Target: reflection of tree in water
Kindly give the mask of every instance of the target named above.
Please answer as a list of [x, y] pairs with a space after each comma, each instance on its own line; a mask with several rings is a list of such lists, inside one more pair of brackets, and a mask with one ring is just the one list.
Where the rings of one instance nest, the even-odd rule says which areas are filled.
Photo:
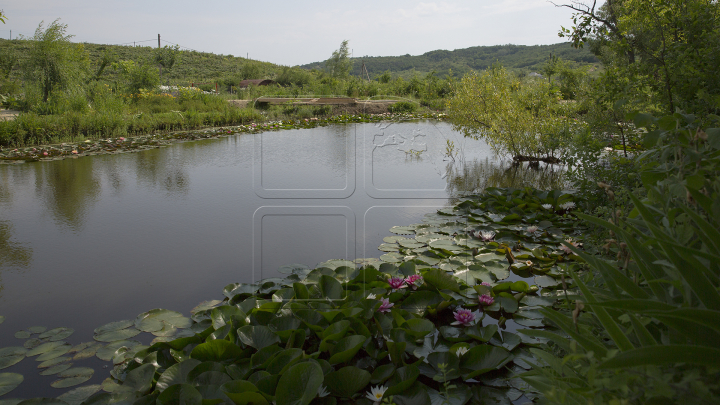
[[35, 181], [36, 195], [38, 195], [53, 214], [56, 220], [77, 231], [83, 226], [83, 221], [89, 210], [97, 200], [100, 193], [101, 186], [94, 170], [93, 163], [96, 159], [90, 158], [80, 158], [33, 164], [35, 172]]
[[532, 187], [543, 190], [558, 189], [566, 189], [569, 185], [565, 179], [564, 172], [558, 165], [541, 164], [538, 168], [522, 164], [516, 165], [503, 161], [498, 162], [487, 159], [483, 161], [466, 162], [462, 165], [448, 165], [447, 190], [451, 198], [457, 198], [460, 194], [473, 191], [479, 192], [488, 187], [517, 188]]
[[[31, 262], [32, 256], [32, 249], [24, 244], [16, 242], [11, 240], [12, 236], [12, 224], [8, 221], [0, 221], [0, 268], [27, 268]], [[2, 288], [2, 284], [0, 284], [0, 291]]]
[[153, 187], [162, 187], [169, 193], [175, 195], [185, 195], [189, 192], [190, 186], [189, 177], [185, 170], [185, 165], [186, 157], [177, 155], [184, 155], [186, 149], [182, 148], [175, 148], [171, 149], [158, 150], [146, 151], [136, 154], [137, 174], [139, 181]]

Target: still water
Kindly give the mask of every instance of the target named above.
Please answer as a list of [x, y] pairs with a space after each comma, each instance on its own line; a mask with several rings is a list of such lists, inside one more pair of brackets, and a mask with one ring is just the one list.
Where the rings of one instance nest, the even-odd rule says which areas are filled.
[[[133, 318], [151, 308], [164, 308], [188, 314], [201, 300], [222, 299], [222, 288], [232, 282], [253, 282], [263, 278], [279, 276], [277, 267], [296, 262], [311, 266], [326, 260], [377, 257], [384, 253], [377, 249], [391, 226], [419, 223], [424, 215], [451, 204], [458, 193], [490, 186], [535, 186], [541, 188], [562, 188], [560, 172], [548, 166], [537, 171], [502, 164], [483, 141], [465, 139], [443, 122], [418, 121], [397, 123], [342, 125], [257, 134], [181, 143], [144, 152], [0, 166], [0, 314], [6, 317], [0, 328], [0, 347], [22, 346], [23, 340], [13, 338], [15, 332], [32, 326], [71, 327], [76, 332], [65, 341], [74, 344], [92, 340], [93, 329], [108, 322]], [[57, 376], [39, 376], [36, 361], [30, 358], [1, 371], [24, 373], [26, 381], [6, 397], [56, 396], [65, 391], [48, 387]], [[87, 384], [100, 384], [109, 374], [95, 358], [98, 371]], [[447, 157], [447, 139], [455, 143], [455, 161]], [[153, 337], [145, 333], [135, 338], [147, 344]]]

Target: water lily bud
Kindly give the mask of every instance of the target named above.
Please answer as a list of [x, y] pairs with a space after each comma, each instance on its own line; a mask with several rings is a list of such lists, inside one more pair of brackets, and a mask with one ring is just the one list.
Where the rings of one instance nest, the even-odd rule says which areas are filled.
[[540, 288], [536, 285], [531, 285], [529, 291], [534, 293], [535, 291], [536, 293], [539, 289]]

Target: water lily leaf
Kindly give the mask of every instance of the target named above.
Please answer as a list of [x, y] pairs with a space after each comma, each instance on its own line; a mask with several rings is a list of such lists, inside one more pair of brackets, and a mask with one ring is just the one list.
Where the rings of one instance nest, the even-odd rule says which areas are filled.
[[370, 382], [371, 374], [366, 371], [354, 366], [346, 366], [339, 370], [328, 373], [324, 378], [324, 383], [332, 394], [345, 398], [349, 398], [356, 393], [364, 388]]
[[42, 354], [36, 358], [36, 361], [41, 361], [41, 362], [59, 357], [67, 353], [73, 346], [69, 344], [65, 343], [64, 344]]
[[87, 347], [77, 353], [73, 358], [75, 360], [79, 360], [92, 357], [96, 355], [97, 351], [102, 348], [102, 344], [94, 344], [92, 345]]
[[552, 277], [545, 275], [541, 275], [543, 276], [537, 276], [534, 280], [537, 286], [543, 288], [551, 287], [556, 286], [560, 284], [560, 281], [557, 280]]
[[208, 300], [210, 301], [206, 301], [202, 302], [195, 307], [190, 311], [192, 314], [214, 308], [223, 302], [223, 300]]
[[292, 263], [294, 264], [290, 264], [282, 266], [278, 268], [278, 272], [285, 274], [297, 274], [305, 272], [309, 272], [310, 268], [306, 265], [304, 264]]
[[61, 364], [50, 367], [40, 372], [40, 375], [51, 375], [59, 373], [68, 369], [72, 367], [72, 363], [68, 363], [64, 364]]
[[453, 276], [442, 270], [438, 269], [432, 269], [423, 273], [423, 278], [426, 283], [440, 290], [446, 289], [455, 292], [459, 292], [460, 290], [459, 285]]
[[385, 252], [398, 252], [400, 248], [400, 246], [396, 244], [392, 244], [384, 243], [378, 247], [378, 250]]
[[169, 387], [176, 384], [183, 384], [187, 382], [187, 377], [190, 372], [202, 362], [195, 359], [190, 358], [179, 363], [177, 363], [166, 369], [158, 379], [157, 381], [156, 388], [160, 393]]
[[178, 329], [175, 326], [171, 325], [164, 321], [162, 321], [163, 324], [163, 328], [157, 331], [153, 331], [152, 333], [154, 336], [161, 337], [167, 337], [172, 336], [176, 333]]
[[74, 329], [70, 328], [62, 327], [52, 329], [40, 334], [38, 338], [42, 339], [46, 339], [51, 342], [59, 341], [68, 337], [74, 333]]
[[545, 326], [542, 321], [541, 319], [516, 318], [513, 318], [514, 322], [520, 325], [527, 327], [536, 328], [540, 328]]
[[528, 306], [553, 306], [553, 300], [537, 296], [527, 295], [521, 299], [520, 303], [524, 304]]
[[42, 333], [46, 331], [47, 329], [46, 327], [42, 326], [34, 326], [27, 329], [30, 332], [34, 334]]
[[36, 338], [32, 338], [27, 340], [26, 340], [23, 345], [24, 347], [28, 349], [32, 349], [44, 343], [42, 340]]
[[331, 356], [328, 360], [330, 364], [335, 364], [348, 362], [358, 352], [367, 339], [361, 335], [352, 335], [339, 340], [338, 342], [331, 351]]
[[502, 296], [498, 296], [500, 297], [496, 297], [496, 298], [500, 304], [503, 310], [509, 313], [515, 313], [518, 309], [518, 302], [513, 298]]
[[[191, 358], [202, 361], [231, 361], [241, 356], [243, 352], [243, 349], [233, 343], [225, 340], [210, 340], [195, 347], [190, 354]], [[255, 328], [261, 328], [259, 326]]]
[[310, 362], [303, 362], [293, 366], [281, 376], [278, 382], [276, 392], [276, 401], [277, 405], [308, 405], [317, 395], [317, 391], [324, 379], [322, 369], [318, 364]]
[[94, 330], [94, 334], [99, 335], [107, 332], [120, 330], [128, 328], [134, 324], [134, 320], [120, 320], [122, 321], [117, 321], [109, 323], [99, 327]]
[[411, 293], [400, 305], [400, 308], [419, 314], [423, 314], [427, 308], [427, 307], [436, 305], [442, 301], [442, 297], [437, 292], [422, 290]]
[[472, 370], [474, 371], [463, 375], [463, 379], [472, 378], [476, 376], [493, 370], [506, 363], [510, 356], [509, 352], [503, 348], [486, 345], [480, 345], [472, 348], [460, 358], [460, 368]]
[[93, 336], [94, 339], [100, 342], [114, 342], [126, 340], [135, 336], [141, 333], [141, 331], [133, 328], [131, 329], [124, 329], [105, 332], [98, 335]]
[[414, 233], [415, 232], [413, 227], [403, 226], [395, 226], [388, 230], [392, 233], [400, 235], [409, 235]]
[[30, 338], [31, 334], [29, 331], [25, 330], [20, 330], [22, 331], [19, 331], [14, 334], [15, 338], [21, 339], [25, 339]]
[[71, 368], [60, 373], [59, 376], [65, 378], [75, 377], [92, 376], [94, 373], [94, 369], [87, 367], [74, 367], [76, 368]]
[[57, 397], [66, 402], [70, 405], [80, 405], [84, 401], [97, 392], [101, 389], [101, 385], [97, 384], [93, 385], [87, 386], [77, 388], [69, 391]]
[[24, 378], [21, 374], [15, 373], [0, 373], [0, 396], [1, 396], [10, 392], [13, 390], [23, 382]]
[[397, 263], [403, 261], [404, 257], [405, 256], [399, 253], [391, 252], [380, 256], [380, 260], [381, 260], [388, 263]]
[[162, 392], [157, 398], [156, 403], [159, 405], [181, 404], [186, 405], [199, 405], [203, 404], [203, 397], [199, 391], [193, 386], [189, 384], [178, 384], [170, 387]]
[[113, 342], [104, 347], [97, 350], [96, 356], [100, 359], [105, 361], [109, 361], [113, 358], [115, 353], [119, 348], [124, 346], [130, 348], [140, 345], [140, 341], [130, 340], [119, 341]]
[[142, 392], [146, 392], [151, 389], [154, 375], [156, 370], [154, 365], [150, 363], [146, 363], [130, 371], [127, 375], [122, 385], [129, 388], [134, 391]]
[[348, 267], [354, 268], [356, 264], [351, 261], [342, 259], [334, 259], [323, 262], [319, 263], [315, 268], [324, 268], [322, 267], [328, 268], [332, 270], [335, 270], [339, 267], [347, 266]]
[[72, 358], [68, 357], [59, 357], [57, 358], [45, 361], [41, 363], [36, 367], [40, 368], [44, 368], [51, 367], [56, 365], [70, 360]]
[[494, 262], [489, 262], [485, 263], [486, 268], [496, 276], [497, 280], [503, 280], [509, 277], [510, 271], [507, 265], [497, 261], [492, 261]]
[[[65, 344], [65, 342], [49, 342], [40, 345], [28, 351], [27, 351], [26, 355], [29, 357], [45, 353]], [[0, 356], [2, 352], [0, 349]]]
[[66, 388], [81, 384], [87, 381], [92, 377], [89, 376], [82, 376], [78, 377], [65, 378], [54, 381], [50, 385], [54, 388]]

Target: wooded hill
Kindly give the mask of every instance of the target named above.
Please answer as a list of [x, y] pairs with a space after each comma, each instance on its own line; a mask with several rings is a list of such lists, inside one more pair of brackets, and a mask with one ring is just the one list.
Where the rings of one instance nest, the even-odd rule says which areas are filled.
[[[511, 70], [526, 74], [534, 71], [538, 72], [546, 62], [551, 54], [567, 61], [571, 61], [581, 65], [595, 64], [599, 67], [599, 60], [587, 49], [575, 49], [568, 42], [549, 45], [537, 45], [533, 46], [515, 45], [478, 46], [451, 51], [445, 50], [435, 50], [416, 56], [411, 55], [375, 57], [366, 56], [353, 58], [353, 69], [351, 74], [359, 76], [364, 62], [371, 78], [389, 70], [394, 75], [408, 77], [415, 73], [423, 75], [434, 71], [436, 75], [443, 77], [451, 71], [454, 76], [460, 77], [472, 70], [481, 70], [486, 69], [496, 62]], [[322, 69], [324, 61], [299, 66], [308, 69]]]

